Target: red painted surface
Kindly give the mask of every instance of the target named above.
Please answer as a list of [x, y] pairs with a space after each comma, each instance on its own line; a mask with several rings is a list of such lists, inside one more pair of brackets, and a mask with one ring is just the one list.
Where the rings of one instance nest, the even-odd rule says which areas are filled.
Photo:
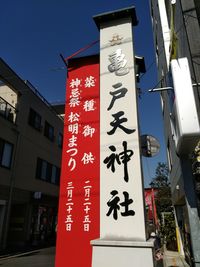
[[100, 230], [99, 219], [100, 200], [99, 169], [100, 164], [99, 161], [100, 148], [99, 139], [99, 63], [99, 57], [93, 56], [70, 60], [69, 65], [67, 83], [67, 87], [65, 112], [64, 135], [61, 174], [58, 221], [57, 233], [56, 256], [55, 267], [91, 267], [92, 253], [92, 248], [90, 241], [99, 237]]

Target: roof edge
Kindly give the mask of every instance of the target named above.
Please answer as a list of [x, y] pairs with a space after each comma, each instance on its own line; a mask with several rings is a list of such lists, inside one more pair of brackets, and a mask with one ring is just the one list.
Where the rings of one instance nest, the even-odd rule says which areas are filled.
[[112, 11], [100, 14], [93, 16], [93, 18], [95, 22], [98, 29], [100, 29], [100, 27], [101, 23], [109, 21], [111, 21], [124, 18], [131, 17], [133, 26], [136, 26], [138, 23], [137, 17], [136, 15], [135, 6], [130, 6], [132, 7], [128, 7], [121, 9]]

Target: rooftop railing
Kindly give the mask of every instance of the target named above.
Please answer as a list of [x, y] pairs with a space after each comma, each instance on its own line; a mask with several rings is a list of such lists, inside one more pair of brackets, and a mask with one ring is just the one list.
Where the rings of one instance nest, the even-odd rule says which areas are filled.
[[[58, 116], [59, 115], [54, 108], [45, 98], [46, 97], [43, 97], [39, 91], [32, 85], [32, 83], [27, 80], [24, 80], [24, 83], [28, 85], [28, 86], [32, 91], [32, 92], [38, 96], [46, 105], [54, 114]], [[58, 117], [62, 120], [64, 119], [60, 116]]]

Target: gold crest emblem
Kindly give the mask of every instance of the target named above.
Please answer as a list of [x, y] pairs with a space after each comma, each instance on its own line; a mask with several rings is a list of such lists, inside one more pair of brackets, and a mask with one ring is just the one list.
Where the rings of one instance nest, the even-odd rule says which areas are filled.
[[117, 34], [115, 34], [117, 33], [113, 34], [113, 36], [111, 40], [109, 40], [109, 41], [111, 45], [112, 46], [121, 44], [122, 42], [123, 37], [121, 37]]

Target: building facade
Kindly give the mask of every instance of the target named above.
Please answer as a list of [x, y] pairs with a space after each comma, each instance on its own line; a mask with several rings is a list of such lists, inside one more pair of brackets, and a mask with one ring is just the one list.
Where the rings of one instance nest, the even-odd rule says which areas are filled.
[[[196, 154], [196, 159], [192, 161], [193, 153], [183, 156], [177, 155], [174, 133], [172, 125], [172, 119], [175, 95], [173, 90], [173, 78], [171, 74], [171, 59], [187, 58], [189, 65], [198, 118], [199, 120], [200, 112], [200, 88], [199, 84], [200, 80], [200, 4], [198, 0], [150, 0], [150, 9], [152, 20], [156, 57], [158, 69], [158, 76], [161, 100], [164, 123], [165, 139], [166, 143], [170, 176], [173, 203], [175, 208], [175, 212], [177, 223], [177, 229], [179, 244], [179, 251], [183, 254], [190, 265], [199, 266], [200, 249], [199, 214], [199, 193], [197, 189], [198, 185], [198, 178], [194, 174], [193, 162], [198, 160], [198, 150]], [[188, 116], [190, 116], [190, 110], [188, 110]], [[166, 87], [172, 87], [171, 88], [167, 90]]]
[[31, 245], [35, 245], [55, 239], [55, 229], [57, 221], [57, 212], [59, 188], [60, 170], [62, 146], [63, 120], [52, 107], [28, 81], [24, 81], [0, 58], [0, 250], [14, 246], [23, 246], [28, 243]]

